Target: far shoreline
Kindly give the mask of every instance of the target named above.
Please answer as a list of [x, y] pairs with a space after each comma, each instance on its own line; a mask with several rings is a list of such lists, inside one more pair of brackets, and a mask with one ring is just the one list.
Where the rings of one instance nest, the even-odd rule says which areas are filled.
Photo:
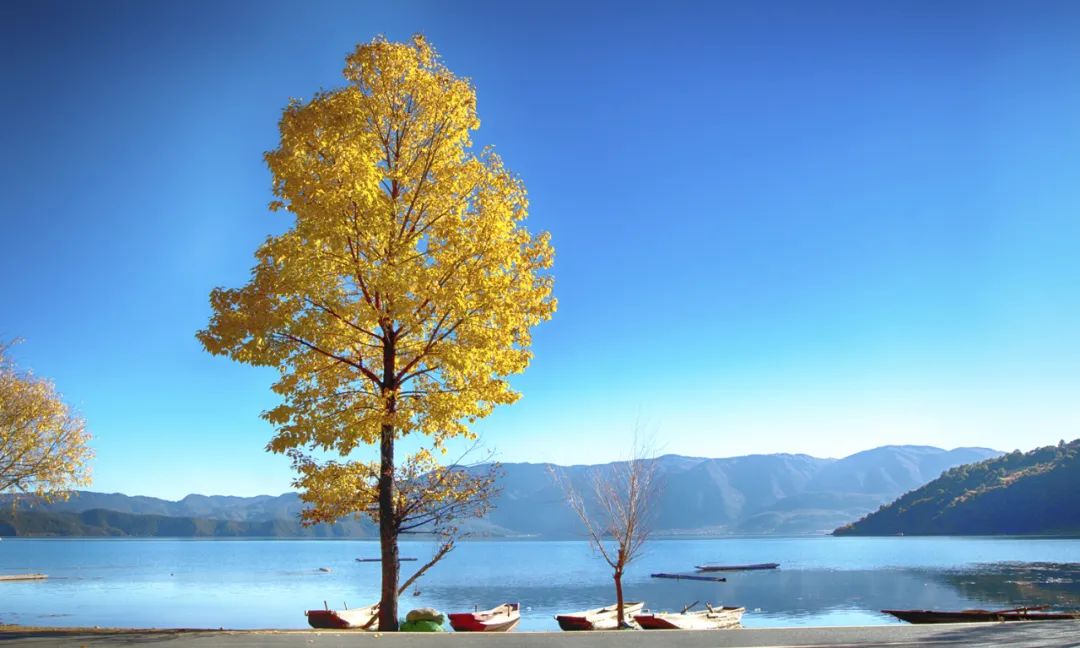
[[[650, 542], [662, 542], [696, 540], [758, 540], [826, 538], [841, 539], [925, 539], [929, 538], [944, 539], [952, 538], [963, 539], [1008, 539], [1029, 540], [1052, 539], [1080, 539], [1080, 532], [1054, 534], [906, 534], [902, 535], [888, 534], [836, 534], [825, 532], [809, 534], [741, 534], [719, 535], [660, 535], [650, 538]], [[48, 535], [21, 535], [17, 536], [0, 536], [0, 541], [41, 540], [145, 540], [204, 541], [315, 541], [379, 542], [378, 537], [316, 537], [294, 536], [142, 536], [130, 535], [100, 536]], [[588, 542], [585, 537], [531, 536], [493, 536], [460, 538], [460, 543], [506, 542]], [[430, 542], [431, 538], [418, 537], [401, 541], [403, 543], [417, 543]]]

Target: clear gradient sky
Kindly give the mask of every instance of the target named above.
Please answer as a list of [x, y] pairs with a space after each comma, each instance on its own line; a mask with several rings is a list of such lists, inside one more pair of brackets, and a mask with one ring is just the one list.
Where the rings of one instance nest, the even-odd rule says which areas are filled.
[[0, 161], [0, 338], [23, 337], [14, 354], [21, 364], [49, 377], [89, 421], [97, 453], [94, 489], [177, 498], [189, 492], [247, 495], [285, 492], [291, 476], [286, 459], [263, 452], [272, 430], [257, 415], [276, 402], [268, 388], [275, 374], [204, 353], [193, 334], [207, 322], [209, 290], [245, 283], [257, 244], [287, 224], [286, 215], [268, 213], [271, 180], [260, 155], [277, 143], [276, 122], [287, 100], [340, 84], [344, 54], [380, 33], [399, 40], [423, 31], [455, 73], [472, 78], [479, 92], [480, 144], [494, 144], [531, 190], [530, 228], [553, 232], [559, 312], [537, 332], [531, 369], [514, 381], [525, 397], [477, 427], [502, 460], [588, 463], [621, 457], [636, 420], [653, 427], [665, 452], [710, 456], [786, 452], [836, 457], [887, 443], [1027, 449], [1080, 435], [1080, 7], [1076, 2], [758, 2], [690, 3], [508, 2], [9, 2], [0, 7], [2, 157]]

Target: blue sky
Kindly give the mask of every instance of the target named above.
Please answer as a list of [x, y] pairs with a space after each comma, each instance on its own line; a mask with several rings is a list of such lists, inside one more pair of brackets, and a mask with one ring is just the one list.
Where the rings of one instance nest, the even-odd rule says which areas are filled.
[[96, 439], [95, 489], [175, 497], [191, 492], [249, 495], [288, 490], [288, 461], [262, 452], [272, 430], [257, 415], [274, 404], [271, 373], [207, 355], [193, 336], [207, 322], [209, 290], [244, 283], [260, 240], [288, 225], [285, 216], [268, 214], [270, 179], [260, 154], [276, 145], [276, 122], [287, 100], [340, 84], [344, 54], [379, 33], [398, 40], [423, 31], [454, 71], [475, 81], [482, 125], [474, 141], [494, 145], [531, 191], [530, 227], [553, 233], [559, 313], [536, 333], [534, 365], [514, 382], [525, 397], [477, 426], [503, 461], [591, 462], [622, 457], [636, 423], [652, 429], [665, 452], [712, 456], [790, 451], [833, 457], [888, 443], [1025, 448], [1077, 437], [1080, 407], [1080, 8], [1074, 3], [791, 2], [614, 4], [542, 2], [426, 3], [7, 2], [0, 11], [2, 156], [0, 163], [0, 338], [24, 337], [14, 354], [21, 364], [51, 378], [88, 420]]

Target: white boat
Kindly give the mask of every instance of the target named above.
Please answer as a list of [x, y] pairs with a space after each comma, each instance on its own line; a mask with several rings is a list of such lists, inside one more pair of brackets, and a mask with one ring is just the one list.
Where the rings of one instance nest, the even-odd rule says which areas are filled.
[[714, 608], [710, 607], [706, 610], [695, 612], [674, 613], [662, 612], [635, 615], [635, 619], [642, 628], [647, 630], [658, 629], [706, 630], [728, 629], [741, 627], [741, 618], [746, 609], [742, 607], [728, 607]]
[[376, 630], [378, 626], [378, 603], [367, 607], [337, 610], [326, 609], [322, 610], [305, 610], [309, 625], [315, 628]]
[[507, 603], [488, 610], [462, 613], [452, 613], [448, 615], [451, 626], [456, 632], [507, 632], [513, 630], [518, 624], [520, 620], [520, 605], [516, 603]]
[[[592, 630], [614, 630], [618, 628], [617, 611], [617, 603], [606, 607], [592, 609], [570, 614], [557, 615], [556, 618], [562, 630], [567, 631]], [[632, 624], [634, 615], [643, 610], [644, 602], [624, 602], [624, 621]]]

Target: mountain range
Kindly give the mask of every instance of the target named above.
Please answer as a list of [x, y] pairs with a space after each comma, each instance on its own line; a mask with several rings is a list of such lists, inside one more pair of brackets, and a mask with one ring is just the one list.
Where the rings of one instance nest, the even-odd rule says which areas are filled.
[[[884, 446], [835, 460], [788, 454], [753, 455], [727, 458], [707, 458], [665, 455], [656, 459], [660, 488], [654, 507], [653, 527], [658, 535], [793, 534], [823, 533], [861, 517], [895, 498], [938, 477], [944, 470], [1002, 455], [999, 451], [983, 448], [942, 449], [925, 446]], [[139, 496], [79, 491], [66, 501], [12, 508], [9, 503], [0, 510], [0, 535], [145, 536], [375, 537], [374, 529], [368, 521], [347, 520], [336, 524], [302, 528], [296, 519], [303, 505], [296, 493], [247, 497], [190, 495], [178, 501]], [[591, 471], [610, 471], [615, 464], [561, 466], [527, 463], [502, 463], [501, 490], [488, 517], [463, 525], [475, 535], [580, 538], [581, 524], [566, 504], [564, 494], [551, 475], [556, 470], [583, 492]]]

